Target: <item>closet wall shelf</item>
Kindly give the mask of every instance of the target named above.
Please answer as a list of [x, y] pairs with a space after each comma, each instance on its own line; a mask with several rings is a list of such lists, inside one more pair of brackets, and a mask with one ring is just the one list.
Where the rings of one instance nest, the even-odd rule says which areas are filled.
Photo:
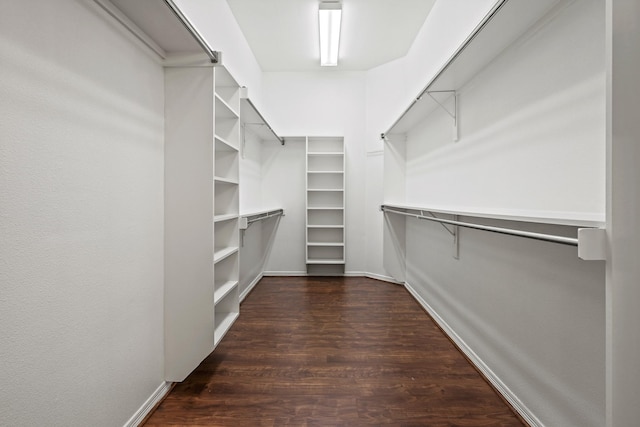
[[225, 247], [223, 248], [218, 250], [214, 252], [214, 257], [213, 261], [215, 265], [216, 264], [221, 261], [238, 252], [239, 248], [237, 247]]
[[244, 213], [240, 215], [240, 230], [247, 230], [252, 223], [268, 219], [269, 218], [280, 216], [284, 216], [285, 214], [283, 208], [274, 209], [261, 211], [249, 213]]
[[221, 301], [233, 290], [237, 287], [239, 281], [231, 280], [233, 281], [228, 281], [224, 283], [219, 286], [217, 286], [214, 295], [214, 305], [217, 305]]
[[219, 151], [237, 151], [239, 150], [235, 146], [225, 139], [218, 135], [214, 135], [214, 138], [217, 145], [216, 149]]
[[220, 177], [216, 176], [214, 179], [216, 183], [221, 183], [233, 185], [238, 185], [238, 180], [229, 178]]
[[172, 0], [138, 0], [134, 1], [124, 0], [94, 0], [100, 7], [124, 26], [139, 40], [166, 61], [176, 57], [186, 57], [196, 55], [204, 56], [209, 64], [216, 64], [220, 62], [221, 57], [220, 53], [213, 50]]
[[385, 139], [392, 135], [405, 134], [439, 106], [445, 109], [454, 119], [454, 141], [457, 137], [457, 105], [451, 105], [450, 99], [457, 96], [458, 91], [502, 52], [507, 47], [512, 44], [562, 0], [500, 0], [490, 11], [450, 58], [389, 128], [380, 138]]
[[343, 259], [307, 259], [305, 264], [314, 265], [330, 265], [341, 264], [345, 264], [345, 260]]
[[217, 346], [231, 326], [239, 316], [239, 312], [216, 312], [214, 316], [215, 318], [214, 342], [214, 346]]
[[214, 216], [214, 222], [222, 222], [227, 221], [234, 220], [238, 218], [238, 215], [234, 214], [226, 214], [222, 215], [218, 215]]
[[216, 93], [215, 96], [215, 100], [216, 116], [220, 118], [236, 119], [240, 117], [238, 113], [223, 99]]
[[263, 141], [273, 141], [278, 142], [282, 145], [285, 145], [285, 140], [276, 133], [251, 100], [248, 95], [248, 90], [246, 87], [242, 87], [240, 91], [241, 113], [241, 121], [244, 126], [259, 137]]
[[308, 156], [343, 156], [343, 152], [310, 152], [309, 151]]
[[[590, 221], [591, 226], [578, 229], [576, 238], [552, 234], [525, 231], [511, 228], [491, 226], [465, 221], [458, 221], [457, 216], [472, 216], [489, 219], [496, 219], [523, 222], [530, 222], [577, 227], [584, 227], [585, 221], [575, 221], [571, 223], [567, 220], [551, 222], [538, 217], [535, 221], [531, 221], [532, 217], [497, 215], [472, 215], [466, 212], [436, 210], [428, 208], [412, 207], [393, 205], [381, 205], [381, 210], [386, 213], [391, 213], [439, 223], [445, 225], [474, 229], [555, 243], [578, 247], [578, 254], [580, 258], [587, 260], [606, 260], [606, 232], [604, 228], [600, 228]], [[437, 218], [434, 213], [454, 215], [454, 219]]]

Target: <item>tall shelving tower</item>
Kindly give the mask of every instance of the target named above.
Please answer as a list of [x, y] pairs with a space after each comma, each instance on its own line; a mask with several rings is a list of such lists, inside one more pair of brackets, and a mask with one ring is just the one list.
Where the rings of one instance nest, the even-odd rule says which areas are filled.
[[307, 270], [308, 274], [328, 275], [344, 273], [345, 259], [345, 163], [344, 137], [306, 137], [306, 258]]

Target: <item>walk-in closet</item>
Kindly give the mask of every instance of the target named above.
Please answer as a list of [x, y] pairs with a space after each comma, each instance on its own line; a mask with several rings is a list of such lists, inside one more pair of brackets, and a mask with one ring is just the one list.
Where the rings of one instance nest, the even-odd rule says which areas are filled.
[[320, 425], [451, 425], [627, 427], [638, 423], [639, 372], [640, 227], [638, 223], [640, 175], [640, 82], [640, 9], [634, 0], [143, 0], [2, 0], [0, 18], [0, 369], [0, 426]]

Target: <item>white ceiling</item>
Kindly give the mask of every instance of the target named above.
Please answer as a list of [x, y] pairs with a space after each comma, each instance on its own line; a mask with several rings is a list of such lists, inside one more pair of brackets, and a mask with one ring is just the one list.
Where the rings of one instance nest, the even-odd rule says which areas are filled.
[[[257, 60], [264, 71], [308, 71], [321, 69], [319, 62], [318, 20], [317, 15], [319, 0], [227, 0], [230, 7]], [[394, 59], [404, 56], [407, 52], [436, 0], [342, 0], [343, 9], [342, 30], [338, 67], [328, 68], [343, 70], [366, 70]]]

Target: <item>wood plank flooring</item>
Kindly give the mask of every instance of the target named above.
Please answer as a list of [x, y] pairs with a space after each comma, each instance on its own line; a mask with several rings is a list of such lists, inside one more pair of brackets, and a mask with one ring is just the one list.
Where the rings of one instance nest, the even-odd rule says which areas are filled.
[[262, 280], [242, 304], [240, 317], [217, 348], [184, 382], [177, 385], [148, 419], [145, 426], [328, 426], [523, 426], [522, 422], [443, 334], [403, 287], [365, 278], [281, 278], [269, 277]]

